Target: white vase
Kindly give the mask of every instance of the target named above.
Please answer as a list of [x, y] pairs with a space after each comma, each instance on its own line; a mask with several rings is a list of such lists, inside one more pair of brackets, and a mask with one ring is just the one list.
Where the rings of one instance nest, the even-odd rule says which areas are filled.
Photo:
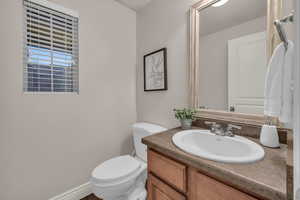
[[261, 130], [260, 137], [260, 143], [263, 145], [267, 147], [276, 148], [280, 147], [279, 138], [276, 126], [264, 125], [263, 126]]

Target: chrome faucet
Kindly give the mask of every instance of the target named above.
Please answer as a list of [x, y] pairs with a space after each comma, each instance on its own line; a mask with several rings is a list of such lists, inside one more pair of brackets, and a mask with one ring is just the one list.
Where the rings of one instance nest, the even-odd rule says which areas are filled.
[[210, 131], [215, 134], [219, 136], [225, 136], [234, 137], [235, 135], [234, 136], [234, 131], [233, 131], [234, 129], [241, 130], [242, 128], [242, 127], [230, 124], [226, 125], [225, 123], [225, 125], [219, 124], [215, 122], [210, 122], [206, 121], [205, 124], [209, 126], [210, 126]]

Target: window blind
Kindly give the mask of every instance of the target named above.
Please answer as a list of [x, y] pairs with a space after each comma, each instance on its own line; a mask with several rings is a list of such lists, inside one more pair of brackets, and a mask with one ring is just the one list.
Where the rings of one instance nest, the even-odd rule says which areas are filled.
[[24, 91], [29, 92], [78, 92], [79, 88], [78, 43], [78, 18], [67, 14], [36, 3], [29, 0], [24, 0], [24, 31], [24, 84]]

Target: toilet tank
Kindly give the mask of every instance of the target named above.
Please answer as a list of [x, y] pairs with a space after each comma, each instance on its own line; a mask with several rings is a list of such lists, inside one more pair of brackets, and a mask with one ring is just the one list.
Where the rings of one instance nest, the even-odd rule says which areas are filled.
[[142, 144], [141, 140], [143, 138], [159, 132], [166, 131], [167, 129], [158, 125], [147, 123], [135, 123], [133, 126], [133, 135], [134, 145], [136, 153], [136, 156], [145, 161], [146, 163], [147, 159], [147, 149], [146, 145]]

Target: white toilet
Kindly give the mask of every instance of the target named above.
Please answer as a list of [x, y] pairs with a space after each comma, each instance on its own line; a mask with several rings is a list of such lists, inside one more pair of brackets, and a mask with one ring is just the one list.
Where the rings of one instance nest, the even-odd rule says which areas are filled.
[[145, 187], [147, 176], [147, 150], [146, 146], [142, 144], [141, 139], [144, 137], [160, 132], [164, 131], [167, 129], [160, 126], [152, 124], [146, 123], [137, 123], [133, 125], [133, 137], [136, 156], [134, 157], [127, 155], [113, 158], [104, 162], [94, 169], [92, 173], [91, 180], [92, 190], [95, 195], [100, 198], [106, 200], [145, 200], [147, 193]]

